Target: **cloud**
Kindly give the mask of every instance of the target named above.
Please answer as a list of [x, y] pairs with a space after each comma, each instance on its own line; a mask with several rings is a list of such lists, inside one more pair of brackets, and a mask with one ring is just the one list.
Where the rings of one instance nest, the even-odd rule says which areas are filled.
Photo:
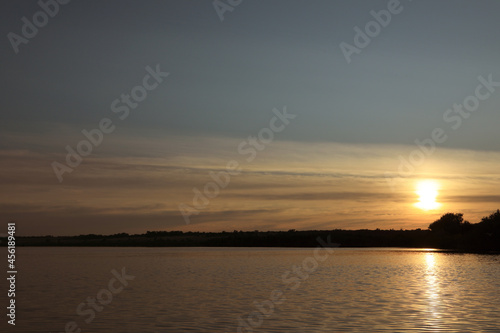
[[[144, 137], [127, 137], [117, 134], [85, 160], [70, 174], [66, 174], [64, 182], [59, 185], [50, 165], [54, 159], [64, 161], [64, 152], [51, 153], [65, 147], [58, 141], [56, 150], [49, 143], [47, 151], [15, 148], [0, 150], [3, 163], [0, 167], [0, 180], [4, 186], [0, 197], [1, 218], [5, 220], [15, 219], [30, 227], [33, 234], [48, 234], [142, 232], [146, 230], [273, 230], [333, 228], [393, 227], [398, 228], [410, 226], [423, 227], [436, 216], [416, 210], [411, 205], [417, 200], [414, 190], [414, 181], [420, 177], [436, 178], [442, 186], [440, 199], [444, 209], [461, 209], [484, 215], [499, 198], [497, 190], [500, 182], [494, 171], [500, 161], [499, 153], [440, 150], [412, 177], [401, 179], [401, 185], [394, 193], [388, 186], [384, 176], [385, 171], [397, 168], [398, 154], [411, 151], [412, 146], [374, 145], [359, 145], [332, 143], [312, 143], [276, 141], [261, 152], [251, 164], [237, 153], [238, 138], [188, 137], [163, 135]], [[191, 224], [186, 226], [178, 208], [179, 203], [192, 204], [195, 188], [201, 191], [206, 183], [213, 181], [209, 173], [223, 171], [226, 164], [231, 158], [241, 162], [242, 174], [231, 177], [231, 181], [209, 205], [191, 218]], [[48, 139], [39, 142], [54, 142]], [[38, 141], [35, 135], [31, 140]]]
[[290, 201], [288, 200], [307, 201], [347, 201], [366, 202], [375, 200], [376, 201], [386, 201], [403, 202], [408, 200], [408, 196], [404, 195], [389, 193], [352, 192], [313, 192], [311, 193], [301, 193], [291, 194], [287, 193], [273, 194], [240, 194], [239, 197], [244, 198], [248, 198], [264, 200], [283, 200]]
[[445, 202], [449, 202], [470, 203], [472, 202], [477, 203], [497, 203], [499, 207], [500, 205], [500, 195], [455, 195], [451, 196], [448, 196], [444, 197], [441, 201]]

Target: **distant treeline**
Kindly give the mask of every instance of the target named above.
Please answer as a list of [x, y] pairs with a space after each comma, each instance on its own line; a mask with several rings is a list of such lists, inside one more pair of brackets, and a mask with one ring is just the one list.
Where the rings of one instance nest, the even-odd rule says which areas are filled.
[[475, 224], [465, 221], [462, 213], [447, 213], [438, 220], [430, 224], [428, 230], [382, 230], [378, 229], [374, 230], [321, 230], [299, 231], [294, 230], [282, 231], [243, 231], [221, 232], [148, 231], [144, 234], [133, 234], [122, 233], [111, 235], [99, 235], [93, 234], [74, 236], [56, 236], [16, 237], [16, 245], [21, 246], [135, 246], [158, 247], [274, 247], [318, 247], [317, 237], [325, 238], [330, 235], [332, 242], [338, 243], [342, 247], [397, 247], [449, 249], [453, 250], [477, 252], [500, 251], [500, 211], [499, 210]]

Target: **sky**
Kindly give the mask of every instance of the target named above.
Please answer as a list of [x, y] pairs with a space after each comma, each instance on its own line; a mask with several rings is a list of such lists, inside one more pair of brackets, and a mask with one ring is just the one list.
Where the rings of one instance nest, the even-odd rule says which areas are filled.
[[[151, 230], [201, 231], [347, 229], [423, 229], [446, 212], [461, 212], [472, 223], [500, 208], [500, 143], [497, 126], [500, 122], [500, 26], [498, 1], [409, 1], [301, 1], [297, 0], [143, 1], [8, 1], [1, 2], [0, 88], [0, 221], [17, 221], [19, 235], [56, 235], [142, 233]], [[419, 200], [435, 203], [426, 207], [418, 204]], [[417, 189], [430, 182], [423, 194]]]

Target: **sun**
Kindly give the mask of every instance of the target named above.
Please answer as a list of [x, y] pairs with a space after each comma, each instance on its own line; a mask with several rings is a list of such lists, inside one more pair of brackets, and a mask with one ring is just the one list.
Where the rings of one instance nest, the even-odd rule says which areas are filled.
[[441, 205], [435, 200], [438, 195], [439, 186], [435, 181], [429, 180], [423, 180], [418, 183], [416, 193], [419, 197], [419, 202], [416, 203], [415, 206], [423, 210], [432, 210], [437, 208]]

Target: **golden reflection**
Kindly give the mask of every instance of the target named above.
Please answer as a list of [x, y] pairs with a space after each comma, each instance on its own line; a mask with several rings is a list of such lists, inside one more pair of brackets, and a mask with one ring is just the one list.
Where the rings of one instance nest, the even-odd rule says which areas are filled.
[[438, 254], [432, 252], [428, 252], [424, 254], [426, 269], [425, 275], [426, 287], [426, 293], [425, 293], [427, 305], [427, 310], [428, 316], [427, 318], [429, 327], [436, 329], [442, 326], [441, 309], [441, 305], [442, 301], [440, 295], [440, 288], [437, 273], [437, 269], [436, 260]]
[[426, 274], [427, 290], [429, 297], [430, 298], [434, 300], [437, 296], [437, 291], [438, 287], [436, 279], [435, 264], [435, 254], [433, 253], [427, 253], [425, 254], [426, 264]]
[[427, 270], [433, 269], [435, 264], [435, 260], [434, 253], [433, 253], [429, 251], [429, 252], [426, 253], [425, 256], [427, 266]]

